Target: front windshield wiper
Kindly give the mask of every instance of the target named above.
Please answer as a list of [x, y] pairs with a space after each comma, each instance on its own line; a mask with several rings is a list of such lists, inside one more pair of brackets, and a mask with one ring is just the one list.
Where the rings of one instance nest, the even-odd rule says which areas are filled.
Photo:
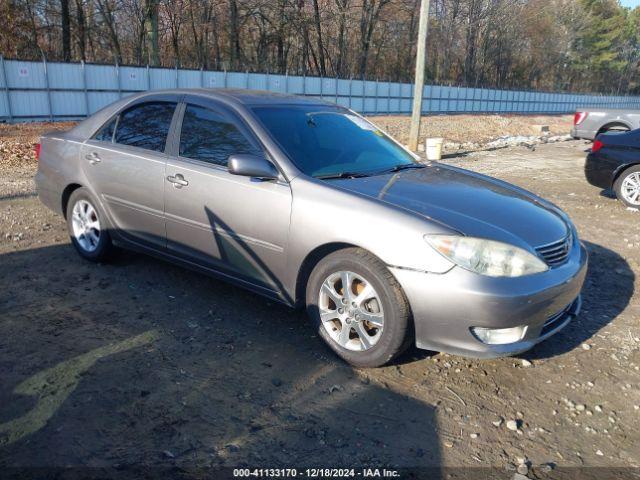
[[425, 165], [415, 163], [412, 163], [408, 164], [403, 164], [397, 165], [389, 169], [386, 169], [379, 173], [393, 173], [403, 171], [403, 170], [414, 169], [414, 168], [419, 169], [425, 168]]
[[353, 178], [357, 178], [368, 177], [370, 174], [359, 172], [340, 172], [336, 173], [316, 176], [315, 178], [322, 179], [338, 179]]

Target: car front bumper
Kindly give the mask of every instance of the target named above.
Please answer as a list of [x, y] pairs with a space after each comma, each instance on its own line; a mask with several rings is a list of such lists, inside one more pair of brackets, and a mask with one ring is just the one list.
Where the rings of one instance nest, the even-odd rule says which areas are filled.
[[[562, 329], [578, 315], [581, 305], [581, 291], [587, 271], [588, 256], [585, 247], [576, 241], [567, 262], [544, 273], [516, 278], [492, 278], [473, 273], [457, 267], [444, 274], [433, 274], [391, 267], [392, 272], [403, 288], [411, 306], [415, 328], [416, 344], [418, 348], [450, 353], [475, 358], [491, 358], [514, 355], [525, 351]], [[472, 332], [472, 326], [496, 329], [512, 328], [517, 326], [527, 326], [526, 332], [520, 341], [508, 344], [492, 345], [481, 342]]]

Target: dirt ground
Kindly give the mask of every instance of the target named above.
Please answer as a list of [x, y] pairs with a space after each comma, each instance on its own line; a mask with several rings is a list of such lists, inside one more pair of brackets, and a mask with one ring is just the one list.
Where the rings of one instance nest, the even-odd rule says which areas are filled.
[[[356, 370], [338, 360], [322, 343], [302, 314], [221, 282], [142, 255], [123, 253], [111, 264], [97, 265], [81, 260], [70, 245], [63, 220], [41, 205], [32, 190], [33, 161], [16, 166], [3, 155], [0, 173], [0, 471], [19, 466], [176, 467], [186, 470], [223, 466], [279, 467], [292, 466], [339, 467], [351, 466], [398, 467], [491, 467], [513, 479], [517, 467], [531, 478], [591, 473], [603, 479], [613, 466], [628, 474], [640, 468], [640, 352], [638, 276], [640, 269], [640, 212], [630, 211], [583, 180], [582, 163], [588, 144], [574, 141], [528, 148], [518, 147], [451, 158], [446, 162], [502, 178], [545, 196], [570, 214], [590, 252], [590, 269], [585, 288], [583, 314], [566, 329], [520, 357], [480, 361], [412, 349], [391, 366], [373, 370]], [[574, 467], [608, 467], [579, 471]]]
[[[446, 143], [461, 144], [471, 146], [474, 151], [478, 147], [471, 144], [482, 144], [503, 136], [533, 136], [540, 135], [540, 126], [548, 126], [550, 136], [567, 135], [573, 126], [573, 116], [569, 115], [483, 115], [464, 115], [439, 115], [424, 117], [421, 123], [420, 138], [429, 137], [443, 137]], [[410, 117], [406, 116], [379, 116], [371, 117], [372, 121], [404, 144], [408, 143], [408, 135], [410, 123]]]

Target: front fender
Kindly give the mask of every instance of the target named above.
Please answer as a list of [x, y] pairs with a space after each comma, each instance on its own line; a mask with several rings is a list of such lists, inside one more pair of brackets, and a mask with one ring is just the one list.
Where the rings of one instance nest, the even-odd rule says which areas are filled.
[[349, 244], [368, 250], [388, 266], [439, 274], [449, 271], [454, 265], [429, 246], [424, 239], [424, 234], [454, 234], [458, 232], [401, 208], [386, 204], [360, 194], [342, 190], [325, 183], [298, 177], [291, 182], [293, 200], [292, 205], [290, 235], [285, 284], [290, 293], [294, 294], [299, 271], [310, 252], [329, 244]]

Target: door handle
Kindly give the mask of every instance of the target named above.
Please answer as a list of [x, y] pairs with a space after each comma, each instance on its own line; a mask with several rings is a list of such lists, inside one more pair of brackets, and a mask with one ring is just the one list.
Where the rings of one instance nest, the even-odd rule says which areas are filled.
[[85, 159], [89, 161], [90, 164], [94, 165], [97, 163], [101, 162], [101, 160], [97, 152], [92, 152], [86, 155], [85, 154]]
[[168, 181], [173, 184], [175, 188], [183, 188], [181, 187], [186, 186], [190, 183], [186, 180], [185, 180], [182, 174], [177, 174], [174, 176], [167, 176], [167, 181]]

